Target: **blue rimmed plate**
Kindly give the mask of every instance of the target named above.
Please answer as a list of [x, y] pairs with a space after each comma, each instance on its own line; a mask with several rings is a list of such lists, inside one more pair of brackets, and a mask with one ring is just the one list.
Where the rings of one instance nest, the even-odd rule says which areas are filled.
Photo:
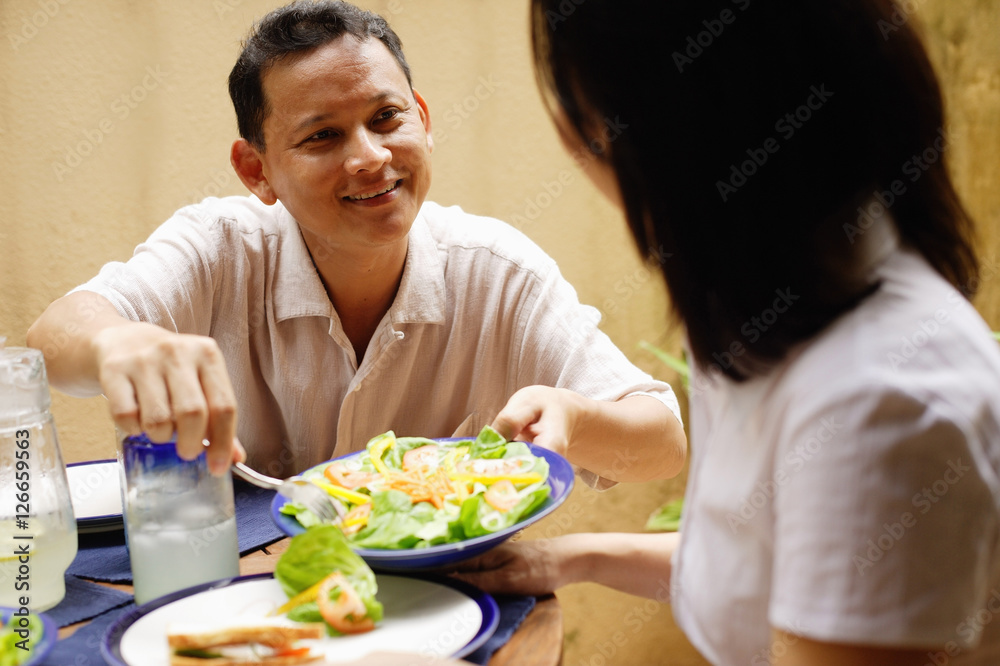
[[[458, 542], [422, 548], [393, 550], [353, 548], [375, 571], [415, 571], [432, 569], [451, 564], [480, 554], [498, 545], [526, 527], [540, 520], [552, 512], [565, 501], [573, 488], [575, 476], [572, 466], [561, 456], [553, 451], [529, 444], [530, 453], [545, 459], [549, 465], [549, 477], [550, 495], [536, 512], [509, 527], [491, 534]], [[271, 505], [271, 515], [277, 526], [289, 536], [294, 536], [306, 530], [293, 516], [281, 513], [281, 507], [289, 500], [281, 495], [275, 495]], [[466, 440], [469, 438], [438, 438], [433, 441], [449, 442]], [[337, 458], [340, 460], [362, 455], [358, 452]]]
[[[499, 610], [494, 598], [474, 587], [448, 578], [416, 577], [379, 574], [377, 599], [383, 604], [384, 617], [374, 630], [362, 634], [326, 638], [316, 641], [301, 641], [301, 645], [313, 645], [326, 654], [326, 664], [361, 659], [369, 653], [387, 650], [459, 658], [476, 650], [492, 636], [499, 622]], [[226, 623], [258, 620], [286, 601], [287, 597], [271, 573], [226, 579], [193, 587], [162, 597], [124, 613], [105, 633], [101, 647], [102, 655], [111, 666], [169, 666], [169, 652], [166, 637], [170, 623], [217, 625], [223, 617]]]
[[[58, 628], [50, 617], [43, 613], [33, 613], [40, 618], [42, 625], [42, 635], [39, 639], [35, 637], [36, 642], [30, 659], [22, 663], [20, 666], [32, 666], [36, 664], [40, 664], [54, 647], [58, 638]], [[16, 610], [8, 607], [0, 607], [0, 624], [6, 628]]]
[[117, 460], [111, 459], [68, 464], [66, 468], [68, 484], [79, 533], [91, 533], [123, 529], [123, 519], [120, 472]]

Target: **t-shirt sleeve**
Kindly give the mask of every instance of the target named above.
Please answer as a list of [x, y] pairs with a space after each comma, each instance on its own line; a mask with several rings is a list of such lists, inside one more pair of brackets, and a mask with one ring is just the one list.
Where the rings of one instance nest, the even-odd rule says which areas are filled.
[[216, 259], [217, 245], [214, 235], [215, 227], [196, 206], [189, 206], [179, 211], [152, 233], [146, 241], [137, 246], [132, 257], [127, 262], [111, 262], [103, 266], [97, 276], [72, 291], [93, 291], [107, 298], [122, 316], [131, 320], [152, 323], [175, 332], [205, 335], [210, 333], [214, 280], [221, 269]]
[[996, 510], [975, 430], [949, 404], [918, 399], [899, 387], [882, 391], [862, 386], [856, 392], [828, 402], [822, 408], [807, 412], [781, 434], [773, 477], [778, 490], [775, 496], [774, 551], [769, 619], [772, 626], [817, 640], [903, 647], [941, 646], [951, 641], [964, 648], [976, 642], [982, 627], [966, 623], [986, 601], [983, 596], [994, 568], [998, 530]]
[[[554, 265], [535, 283], [533, 297], [527, 300], [517, 315], [517, 328], [521, 336], [514, 339], [517, 347], [512, 355], [517, 360], [516, 381], [518, 387], [539, 384], [569, 389], [591, 399], [613, 401], [632, 395], [646, 395], [661, 401], [681, 421], [680, 409], [676, 395], [669, 384], [655, 379], [634, 365], [599, 327], [600, 313], [594, 308], [580, 303], [576, 292]], [[599, 470], [579, 470], [580, 478], [591, 487], [602, 489], [611, 488], [616, 483], [602, 477]]]

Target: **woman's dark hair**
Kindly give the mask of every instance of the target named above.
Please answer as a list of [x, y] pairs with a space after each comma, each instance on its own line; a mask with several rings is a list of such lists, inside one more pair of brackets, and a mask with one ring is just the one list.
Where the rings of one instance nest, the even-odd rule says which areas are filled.
[[346, 34], [351, 35], [362, 41], [372, 37], [379, 39], [396, 59], [412, 87], [412, 79], [399, 38], [384, 19], [376, 14], [358, 8], [346, 2], [323, 0], [314, 2], [299, 0], [269, 13], [255, 24], [243, 45], [242, 51], [229, 76], [229, 92], [235, 108], [239, 134], [259, 150], [264, 151], [263, 123], [271, 111], [262, 86], [263, 74], [275, 63], [292, 54], [304, 53], [324, 45]]
[[[907, 13], [891, 0], [674, 0], [653, 6], [640, 0], [532, 0], [532, 39], [539, 84], [555, 116], [614, 171], [632, 234], [642, 254], [660, 256], [673, 311], [685, 325], [694, 359], [706, 369], [717, 367], [737, 381], [758, 374], [879, 287], [860, 281], [847, 260], [851, 245], [869, 228], [869, 213], [888, 208], [903, 242], [919, 250], [940, 273], [968, 297], [974, 290], [978, 265], [972, 243], [973, 223], [958, 199], [945, 166], [946, 131], [940, 90], [931, 64]], [[774, 315], [776, 300], [786, 312], [762, 322], [763, 313]]]

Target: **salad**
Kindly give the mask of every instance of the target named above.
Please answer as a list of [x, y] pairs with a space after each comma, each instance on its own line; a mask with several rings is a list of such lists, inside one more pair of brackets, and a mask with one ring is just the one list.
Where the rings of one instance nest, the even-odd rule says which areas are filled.
[[0, 616], [0, 666], [17, 666], [27, 663], [32, 656], [36, 645], [40, 642], [43, 636], [44, 628], [41, 620], [36, 614], [29, 614], [24, 617], [27, 626], [13, 626], [21, 621], [12, 616], [8, 618]]
[[[339, 526], [352, 546], [369, 549], [412, 549], [456, 542], [493, 533], [511, 526], [530, 515], [544, 503], [551, 491], [548, 483], [549, 465], [543, 458], [533, 455], [526, 443], [509, 441], [488, 425], [472, 440], [441, 441], [418, 437], [396, 437], [392, 430], [372, 438], [361, 454], [328, 462], [306, 471], [302, 476], [330, 493], [340, 514]], [[287, 502], [280, 511], [293, 517], [308, 530], [320, 524], [319, 518], [299, 504]]]
[[320, 525], [294, 537], [276, 565], [274, 576], [289, 597], [287, 602], [274, 611], [274, 615], [286, 615], [289, 620], [305, 623], [326, 622], [331, 635], [362, 633], [372, 630], [383, 617], [383, 605], [376, 599], [377, 585], [375, 575], [363, 559], [350, 548], [341, 530], [332, 525]]

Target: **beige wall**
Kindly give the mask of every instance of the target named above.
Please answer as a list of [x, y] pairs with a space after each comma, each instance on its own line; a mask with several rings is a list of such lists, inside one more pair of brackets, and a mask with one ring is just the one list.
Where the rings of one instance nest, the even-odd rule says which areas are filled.
[[[248, 24], [277, 3], [269, 0], [0, 0], [0, 332], [12, 344], [23, 344], [26, 329], [51, 300], [93, 275], [106, 260], [128, 258], [132, 248], [176, 208], [208, 195], [245, 193], [229, 167], [227, 153], [236, 129], [224, 83]], [[556, 259], [583, 299], [605, 311], [604, 328], [636, 363], [669, 381], [676, 379], [636, 347], [642, 338], [674, 348], [677, 339], [666, 331], [663, 287], [643, 267], [628, 243], [621, 219], [598, 195], [562, 151], [538, 98], [530, 68], [524, 0], [379, 0], [360, 3], [387, 16], [403, 40], [418, 88], [430, 103], [437, 144], [432, 199], [523, 224], [523, 229]], [[994, 0], [906, 0], [928, 27], [928, 40], [951, 106], [952, 166], [969, 207], [981, 222], [987, 268], [978, 305], [994, 328], [1000, 327], [997, 244], [1000, 239], [1000, 40], [1000, 3]], [[561, 592], [567, 616], [566, 664], [644, 663], [701, 663], [677, 636], [666, 607], [581, 584]], [[682, 492], [682, 478], [667, 482], [620, 488], [599, 496], [578, 488], [570, 506], [531, 531], [534, 536], [584, 530], [640, 530], [651, 509]], [[56, 393], [54, 411], [67, 461], [113, 456], [112, 430], [102, 398], [74, 399]]]

